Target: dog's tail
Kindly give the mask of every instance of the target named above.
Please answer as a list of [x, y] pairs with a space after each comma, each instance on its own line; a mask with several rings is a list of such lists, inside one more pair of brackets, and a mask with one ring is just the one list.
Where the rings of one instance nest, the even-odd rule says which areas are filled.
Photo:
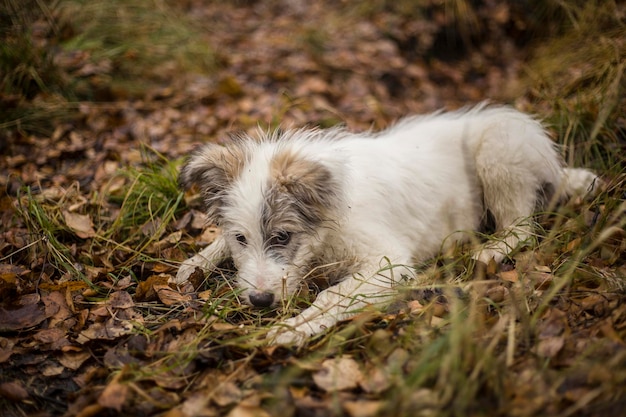
[[558, 188], [558, 196], [560, 200], [576, 197], [594, 197], [599, 191], [603, 181], [595, 174], [589, 170], [581, 168], [564, 168], [562, 171], [561, 182]]

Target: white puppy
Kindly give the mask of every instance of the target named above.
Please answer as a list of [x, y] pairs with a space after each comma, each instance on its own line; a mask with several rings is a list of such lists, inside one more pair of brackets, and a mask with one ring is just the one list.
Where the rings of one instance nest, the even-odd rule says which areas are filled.
[[532, 232], [530, 217], [538, 205], [551, 199], [589, 191], [594, 187], [595, 175], [583, 169], [563, 168], [555, 147], [540, 124], [532, 118], [511, 108], [480, 105], [472, 109], [409, 118], [378, 134], [351, 134], [341, 129], [319, 130], [295, 130], [265, 135], [258, 139], [241, 138], [227, 147], [208, 143], [192, 156], [180, 173], [183, 186], [200, 185], [210, 220], [221, 227], [223, 232], [214, 242], [180, 266], [175, 282], [184, 283], [197, 267], [210, 271], [221, 260], [232, 258], [238, 271], [236, 282], [244, 301], [259, 307], [273, 306], [292, 297], [309, 280], [312, 271], [327, 278], [330, 286], [319, 293], [314, 303], [300, 314], [276, 327], [270, 335], [275, 343], [300, 343], [370, 304], [381, 304], [389, 301], [395, 284], [411, 273], [410, 266], [433, 256], [456, 241], [466, 240], [479, 230], [488, 213], [493, 219], [499, 240], [480, 249], [474, 257], [482, 261], [501, 260]]

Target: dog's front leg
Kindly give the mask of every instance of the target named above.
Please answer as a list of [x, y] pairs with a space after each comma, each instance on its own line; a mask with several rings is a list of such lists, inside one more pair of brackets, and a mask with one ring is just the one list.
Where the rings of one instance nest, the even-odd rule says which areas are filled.
[[289, 345], [301, 345], [310, 337], [321, 333], [343, 320], [350, 318], [369, 305], [383, 305], [389, 303], [394, 293], [393, 288], [401, 269], [409, 269], [405, 267], [389, 269], [385, 272], [378, 271], [367, 279], [360, 276], [350, 276], [338, 284], [320, 292], [313, 305], [305, 310], [300, 314], [275, 326], [268, 335], [268, 339], [271, 343]]
[[179, 284], [186, 283], [197, 267], [209, 272], [217, 268], [220, 262], [231, 256], [227, 246], [223, 235], [220, 235], [208, 246], [192, 257], [182, 263], [175, 277], [170, 279], [170, 281]]

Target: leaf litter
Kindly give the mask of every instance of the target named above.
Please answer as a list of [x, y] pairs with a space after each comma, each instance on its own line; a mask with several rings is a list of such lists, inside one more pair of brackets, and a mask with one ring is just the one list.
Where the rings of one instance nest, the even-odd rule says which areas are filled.
[[485, 37], [442, 41], [454, 22], [435, 1], [414, 12], [366, 1], [361, 9], [325, 1], [284, 6], [283, 2], [191, 2], [184, 8], [189, 20], [212, 25], [202, 36], [216, 51], [220, 65], [210, 74], [162, 72], [168, 82], [148, 88], [142, 97], [102, 81], [115, 70], [109, 59], [58, 51], [58, 64], [110, 99], [107, 103], [80, 102], [78, 120], [58, 125], [50, 135], [13, 133], [2, 148], [0, 184], [7, 190], [0, 201], [0, 407], [10, 415], [142, 415], [187, 416], [341, 415], [356, 416], [403, 415], [527, 415], [618, 415], [626, 401], [626, 308], [624, 288], [626, 242], [624, 230], [623, 179], [611, 183], [600, 204], [578, 201], [569, 206], [572, 213], [541, 219], [549, 231], [536, 250], [521, 250], [510, 265], [475, 268], [470, 278], [461, 252], [443, 256], [421, 271], [428, 286], [405, 291], [387, 311], [363, 313], [300, 350], [266, 346], [263, 338], [275, 317], [240, 306], [229, 279], [234, 272], [228, 263], [212, 278], [197, 270], [189, 285], [178, 287], [168, 283], [180, 262], [215, 239], [220, 230], [206, 223], [197, 196], [177, 190], [175, 174], [180, 159], [202, 141], [225, 141], [229, 132], [261, 127], [346, 124], [356, 130], [384, 127], [402, 115], [490, 99], [532, 109], [533, 92], [519, 93], [526, 51], [520, 39], [524, 17], [508, 1], [497, 6], [485, 1], [476, 16]]

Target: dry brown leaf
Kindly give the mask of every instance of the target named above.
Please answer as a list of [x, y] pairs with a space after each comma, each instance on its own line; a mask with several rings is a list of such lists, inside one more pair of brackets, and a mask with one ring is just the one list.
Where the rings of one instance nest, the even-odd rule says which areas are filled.
[[135, 303], [133, 301], [131, 296], [128, 292], [124, 291], [118, 291], [111, 293], [111, 294], [106, 304], [111, 308], [120, 309], [125, 309], [134, 307]]
[[18, 276], [24, 275], [31, 271], [20, 265], [6, 264], [0, 264], [0, 280], [1, 280], [9, 284], [15, 284]]
[[363, 400], [359, 401], [347, 401], [342, 404], [347, 413], [351, 417], [366, 417], [377, 416], [382, 408], [384, 404], [382, 401], [372, 401]]
[[509, 289], [502, 285], [497, 285], [490, 288], [486, 291], [485, 296], [495, 303], [499, 303], [504, 301], [508, 297]]
[[33, 334], [33, 339], [41, 343], [48, 344], [52, 343], [65, 336], [66, 331], [60, 328], [50, 328], [48, 329], [39, 330], [34, 336]]
[[212, 298], [213, 292], [212, 290], [204, 290], [206, 291], [202, 291], [197, 294], [198, 299], [202, 301], [207, 301]]
[[216, 322], [211, 325], [212, 329], [216, 331], [228, 331], [235, 330], [239, 328], [237, 325], [225, 322]]
[[159, 251], [174, 245], [180, 241], [182, 237], [182, 231], [177, 231], [168, 235], [162, 239], [157, 242], [153, 243], [150, 247], [150, 251]]
[[510, 282], [517, 282], [519, 279], [519, 274], [516, 269], [512, 269], [514, 270], [500, 272], [499, 275], [500, 279]]
[[569, 332], [569, 327], [566, 313], [556, 308], [552, 308], [547, 311], [541, 321], [538, 325], [539, 335], [538, 335], [540, 339], [556, 336], [559, 336]]
[[537, 345], [537, 354], [542, 357], [547, 358], [552, 358], [556, 356], [562, 349], [565, 341], [564, 337], [560, 336], [551, 336], [540, 340]]
[[599, 309], [606, 309], [608, 305], [608, 301], [607, 297], [601, 294], [592, 294], [580, 300], [580, 305], [583, 310], [589, 311], [593, 311]]
[[62, 213], [66, 224], [77, 236], [84, 239], [94, 237], [96, 233], [94, 229], [93, 223], [89, 215], [84, 215], [64, 210]]
[[183, 417], [206, 416], [210, 416], [214, 415], [217, 416], [217, 413], [211, 413], [211, 411], [208, 407], [208, 399], [206, 393], [197, 391], [197, 392], [191, 394], [181, 405], [178, 409], [171, 410], [164, 415], [164, 417]]
[[11, 356], [14, 352], [14, 350], [15, 342], [11, 339], [0, 337], [0, 364], [1, 364], [7, 361]]
[[[39, 303], [35, 303], [27, 302], [24, 304], [18, 302], [16, 306], [11, 306], [11, 310], [0, 305], [0, 331], [12, 331], [25, 329], [33, 327], [41, 323], [49, 317], [43, 305]], [[21, 297], [21, 299], [29, 298], [31, 297]]]
[[554, 275], [548, 272], [542, 271], [535, 271], [529, 272], [526, 276], [534, 285], [535, 289], [546, 289], [550, 286], [554, 279]]
[[60, 363], [65, 367], [72, 370], [78, 370], [86, 360], [90, 358], [91, 354], [87, 351], [81, 351], [77, 352], [64, 352], [58, 359], [59, 363]]
[[321, 389], [328, 392], [348, 390], [356, 388], [363, 379], [363, 376], [358, 363], [348, 355], [340, 357], [326, 360], [321, 364], [321, 369], [313, 374], [313, 379], [316, 385]]
[[217, 405], [222, 406], [226, 406], [236, 404], [240, 402], [242, 398], [242, 392], [236, 384], [231, 381], [224, 381], [219, 384], [213, 393], [211, 398]]
[[103, 407], [113, 409], [117, 411], [117, 412], [121, 412], [123, 406], [129, 393], [129, 389], [127, 385], [119, 383], [115, 378], [108, 384], [98, 398], [98, 404]]
[[20, 381], [14, 381], [10, 382], [5, 382], [0, 384], [0, 397], [8, 399], [11, 401], [23, 401], [28, 399], [29, 395], [27, 391], [23, 385]]
[[193, 300], [191, 294], [184, 294], [178, 291], [172, 289], [166, 284], [155, 284], [153, 287], [159, 299], [164, 305], [169, 306], [187, 303]]
[[157, 275], [152, 275], [145, 280], [146, 281], [139, 282], [135, 294], [135, 299], [139, 301], [155, 301], [158, 297], [158, 296], [154, 288], [156, 286], [163, 285], [167, 285], [170, 275], [164, 274], [159, 274]]
[[103, 407], [98, 404], [90, 404], [80, 409], [80, 411], [74, 416], [77, 417], [95, 417], [101, 414]]
[[61, 374], [65, 369], [65, 367], [53, 361], [46, 361], [40, 366], [40, 370], [41, 374], [47, 377], [57, 376]]
[[571, 252], [578, 248], [581, 244], [582, 242], [582, 238], [578, 237], [569, 242], [565, 247], [565, 252]]
[[114, 340], [121, 336], [132, 333], [133, 328], [133, 324], [127, 321], [120, 321], [112, 318], [103, 323], [94, 323], [86, 329], [82, 331], [76, 339], [76, 342], [83, 344], [93, 340]]
[[231, 410], [227, 415], [227, 417], [273, 417], [269, 413], [260, 407], [253, 407], [245, 405], [238, 405]]
[[372, 366], [366, 373], [364, 377], [359, 383], [360, 387], [367, 393], [374, 393], [379, 394], [383, 392], [388, 389], [391, 385], [391, 379], [387, 371], [377, 366]]
[[407, 350], [401, 348], [397, 348], [388, 356], [386, 363], [386, 367], [390, 373], [399, 372], [405, 365], [409, 359], [411, 355]]

